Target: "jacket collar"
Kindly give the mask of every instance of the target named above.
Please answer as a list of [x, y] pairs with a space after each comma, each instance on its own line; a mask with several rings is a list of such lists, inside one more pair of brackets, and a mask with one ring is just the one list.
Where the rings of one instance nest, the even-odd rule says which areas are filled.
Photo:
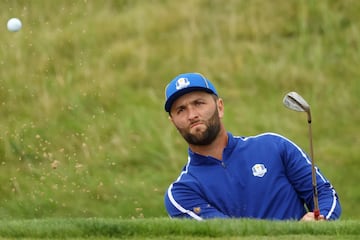
[[[209, 165], [218, 164], [222, 162], [219, 160], [210, 156], [206, 156], [193, 152], [189, 147], [188, 152], [188, 154], [190, 158], [190, 164], [193, 165]], [[227, 133], [228, 137], [228, 142], [226, 146], [223, 151], [223, 159], [222, 161], [226, 161], [227, 158], [232, 151], [236, 144], [236, 142], [233, 136], [230, 132]]]

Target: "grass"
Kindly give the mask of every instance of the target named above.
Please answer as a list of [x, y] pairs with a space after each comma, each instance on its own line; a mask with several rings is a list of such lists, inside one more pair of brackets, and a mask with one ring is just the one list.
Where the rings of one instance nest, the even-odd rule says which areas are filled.
[[50, 239], [61, 239], [65, 238], [78, 239], [83, 239], [87, 238], [96, 239], [114, 238], [129, 239], [211, 239], [215, 238], [228, 239], [236, 239], [240, 238], [249, 239], [285, 239], [290, 237], [296, 239], [355, 239], [360, 234], [359, 221], [325, 222], [300, 223], [296, 222], [276, 222], [244, 219], [240, 220], [215, 220], [200, 222], [196, 222], [189, 220], [174, 220], [159, 218], [138, 220], [104, 219], [91, 218], [93, 219], [50, 219], [26, 220], [2, 221], [0, 227], [0, 236], [8, 238], [24, 238], [37, 239], [41, 238]]
[[[359, 161], [359, 132], [360, 112], [357, 108], [360, 94], [359, 69], [360, 59], [359, 2], [350, 0], [338, 1], [285, 1], [226, 1], [186, 0], [181, 2], [164, 0], [142, 1], [63, 1], [56, 3], [40, 1], [4, 1], [0, 10], [0, 21], [4, 23], [1, 29], [0, 64], [0, 218], [10, 224], [35, 218], [34, 224], [49, 218], [64, 218], [66, 222], [73, 218], [119, 218], [125, 221], [159, 218], [167, 217], [163, 204], [163, 195], [167, 187], [177, 176], [186, 160], [187, 146], [167, 119], [167, 114], [163, 111], [164, 89], [167, 82], [181, 72], [195, 71], [201, 72], [212, 80], [225, 101], [225, 123], [229, 131], [237, 135], [252, 135], [267, 131], [280, 133], [295, 141], [304, 149], [308, 148], [306, 116], [286, 110], [280, 101], [288, 91], [297, 90], [312, 106], [315, 156], [319, 167], [338, 191], [343, 208], [343, 225], [360, 218], [358, 177]], [[5, 22], [14, 15], [23, 21], [22, 31], [15, 33], [7, 32]]]

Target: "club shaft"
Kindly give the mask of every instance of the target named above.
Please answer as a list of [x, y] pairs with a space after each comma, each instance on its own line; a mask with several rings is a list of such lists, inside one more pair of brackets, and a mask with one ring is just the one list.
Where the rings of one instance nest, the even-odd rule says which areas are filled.
[[315, 219], [319, 219], [320, 212], [318, 202], [318, 194], [317, 187], [316, 172], [314, 158], [313, 143], [311, 122], [311, 118], [309, 115], [308, 122], [309, 133], [310, 151], [311, 160], [312, 174], [312, 180], [313, 194], [314, 208], [313, 210]]

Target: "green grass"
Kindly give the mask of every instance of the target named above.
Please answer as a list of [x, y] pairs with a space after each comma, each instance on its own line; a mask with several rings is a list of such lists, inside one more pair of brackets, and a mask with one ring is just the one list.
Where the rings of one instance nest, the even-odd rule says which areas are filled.
[[[147, 219], [167, 217], [163, 204], [163, 195], [167, 187], [178, 175], [187, 157], [187, 146], [169, 121], [163, 109], [164, 86], [179, 73], [192, 71], [201, 72], [213, 81], [225, 102], [225, 122], [227, 129], [237, 135], [252, 135], [267, 131], [280, 133], [295, 141], [307, 151], [308, 147], [306, 116], [286, 110], [280, 101], [288, 91], [297, 90], [312, 106], [315, 156], [318, 165], [338, 191], [343, 208], [342, 220], [360, 219], [358, 174], [360, 154], [359, 150], [360, 140], [359, 134], [360, 58], [360, 2], [350, 0], [336, 1], [288, 0], [268, 1], [220, 1], [192, 0], [178, 1], [164, 0], [142, 1], [62, 1], [55, 4], [51, 1], [2, 1], [0, 11], [1, 33], [0, 59], [0, 219], [13, 224], [26, 219], [71, 218], [96, 218]], [[23, 22], [22, 30], [16, 33], [8, 32], [5, 27], [9, 17], [19, 17]]]
[[256, 220], [215, 220], [199, 222], [195, 222], [191, 220], [174, 220], [158, 218], [143, 220], [98, 219], [94, 218], [90, 219], [51, 219], [29, 220], [0, 221], [0, 237], [9, 238], [24, 238], [37, 239], [41, 238], [50, 239], [61, 239], [65, 238], [78, 239], [83, 239], [87, 238], [96, 239], [121, 238], [126, 239], [211, 239], [215, 238], [222, 239], [287, 239], [291, 238], [298, 239], [355, 239], [360, 233], [360, 226], [358, 221], [320, 222], [276, 222]]

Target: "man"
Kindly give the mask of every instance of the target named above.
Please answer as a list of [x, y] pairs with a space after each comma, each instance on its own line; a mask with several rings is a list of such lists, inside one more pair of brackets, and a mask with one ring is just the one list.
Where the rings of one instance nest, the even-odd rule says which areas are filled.
[[[176, 76], [167, 86], [165, 92], [166, 97], [165, 108], [171, 121], [189, 145], [188, 154], [188, 161], [177, 180], [170, 185], [165, 195], [165, 206], [170, 217], [189, 218], [200, 220], [211, 218], [251, 218], [277, 220], [315, 220], [313, 209], [313, 194], [311, 172], [311, 161], [304, 152], [294, 143], [282, 136], [272, 133], [266, 133], [250, 137], [234, 136], [226, 130], [222, 121], [224, 114], [224, 104], [212, 83], [202, 75], [198, 73], [186, 73]], [[316, 174], [320, 213], [320, 220], [330, 220], [339, 219], [341, 212], [341, 208], [337, 194], [331, 184], [317, 169]]]

